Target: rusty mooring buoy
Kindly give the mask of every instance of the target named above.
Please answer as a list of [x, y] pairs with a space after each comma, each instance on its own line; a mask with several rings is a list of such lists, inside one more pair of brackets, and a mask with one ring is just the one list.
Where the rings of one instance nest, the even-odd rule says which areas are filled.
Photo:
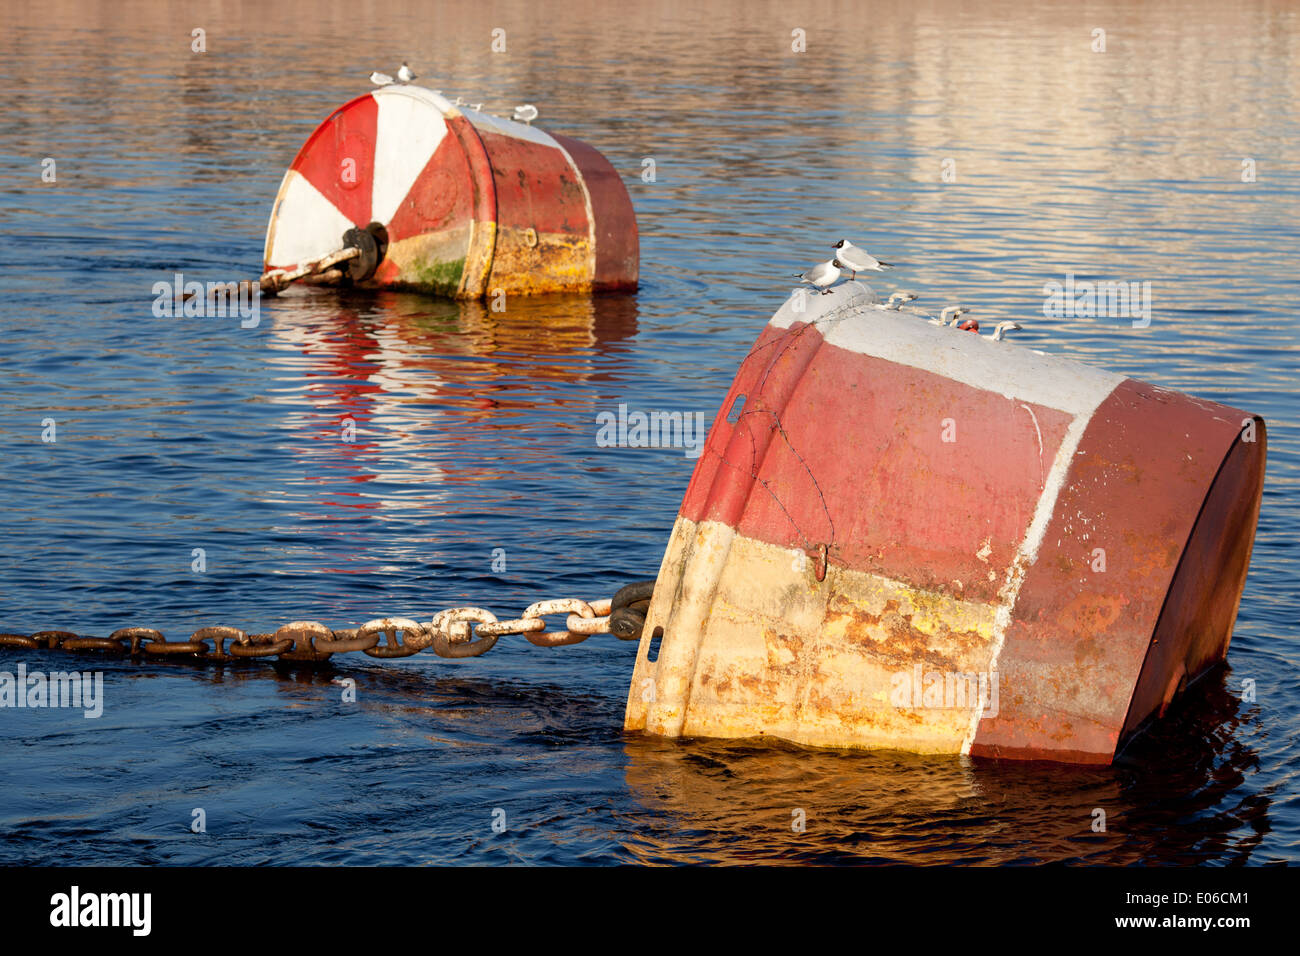
[[409, 85], [389, 85], [356, 98], [332, 113], [309, 137], [284, 177], [268, 226], [263, 272], [292, 271], [339, 249], [342, 235], [352, 228], [370, 231], [378, 254], [352, 264], [348, 280], [360, 286], [406, 289], [465, 299], [507, 294], [633, 290], [638, 283], [639, 253], [635, 215], [620, 176], [600, 153], [581, 141], [459, 106], [432, 91]]
[[1265, 457], [1265, 423], [1248, 413], [882, 307], [869, 287], [849, 282], [828, 295], [795, 296], [779, 310], [739, 369], [691, 479], [654, 588], [626, 706], [626, 729], [667, 736], [776, 737], [811, 745], [1105, 763], [1180, 691], [1225, 657], [1243, 588], [1261, 500]]

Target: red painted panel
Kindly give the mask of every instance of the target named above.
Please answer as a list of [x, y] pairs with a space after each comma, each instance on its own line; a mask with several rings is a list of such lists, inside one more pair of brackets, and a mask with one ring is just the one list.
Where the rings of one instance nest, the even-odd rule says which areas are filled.
[[593, 217], [596, 225], [595, 238], [596, 247], [594, 287], [598, 291], [635, 290], [639, 277], [639, 239], [635, 215], [628, 192], [616, 170], [598, 151], [581, 141], [555, 134], [550, 135], [565, 148], [578, 168], [589, 191]]
[[291, 167], [301, 174], [337, 208], [356, 225], [363, 226], [370, 222], [378, 106], [373, 96], [367, 94], [340, 107], [318, 127], [300, 150]]
[[[679, 514], [693, 521], [714, 520], [736, 528], [754, 487], [753, 478], [757, 465], [764, 457], [775, 431], [771, 426], [771, 409], [784, 409], [801, 375], [823, 342], [819, 333], [802, 329], [796, 334], [766, 325], [751, 352], [742, 363], [731, 388], [711, 428], [704, 449], [687, 488]], [[739, 399], [745, 403], [734, 427], [724, 424]]]
[[699, 466], [712, 472], [715, 481], [692, 480], [681, 512], [688, 518], [726, 521], [748, 537], [785, 547], [811, 549], [828, 543], [831, 562], [968, 600], [994, 601], [1032, 518], [1071, 415], [1042, 406], [1030, 405], [932, 373], [825, 344], [817, 330], [797, 325], [786, 337], [761, 339], [754, 352], [767, 360], [748, 361], [732, 394], [747, 394], [744, 411], [734, 428], [718, 422]]
[[480, 222], [497, 222], [497, 199], [491, 173], [491, 162], [482, 140], [474, 126], [462, 115], [444, 117], [448, 131], [459, 142], [468, 165], [473, 192], [473, 218]]
[[[1082, 438], [1035, 564], [1027, 571], [999, 659], [1000, 705], [997, 716], [981, 719], [971, 751], [973, 755], [1109, 762], [1118, 743], [1151, 639], [1185, 545], [1227, 450], [1237, 438], [1243, 413], [1127, 379], [1099, 406]], [[1097, 548], [1105, 550], [1105, 571], [1094, 570]]]
[[470, 166], [459, 139], [452, 134], [443, 138], [387, 226], [390, 241], [395, 241], [468, 223], [474, 216], [475, 191]]
[[560, 150], [525, 140], [477, 129], [490, 161], [497, 198], [497, 222], [504, 228], [534, 228], [538, 233], [569, 234], [582, 239], [590, 232], [586, 208], [586, 195], [573, 168]]
[[[1237, 440], [1224, 460], [1183, 554], [1166, 600], [1130, 704], [1120, 745], [1152, 715], [1162, 715], [1175, 693], [1225, 658], [1249, 566], [1263, 488], [1266, 441], [1265, 423], [1256, 417], [1254, 441]], [[1243, 422], [1249, 416], [1237, 412]]]

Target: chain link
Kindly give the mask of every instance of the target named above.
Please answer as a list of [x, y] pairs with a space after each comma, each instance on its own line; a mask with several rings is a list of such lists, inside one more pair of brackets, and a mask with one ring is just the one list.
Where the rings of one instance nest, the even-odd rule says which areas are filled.
[[[492, 648], [503, 635], [521, 635], [533, 645], [551, 647], [579, 644], [595, 634], [613, 633], [622, 640], [640, 639], [640, 629], [627, 626], [611, 629], [611, 615], [621, 608], [643, 618], [654, 582], [642, 582], [622, 588], [614, 598], [589, 602], [574, 598], [540, 601], [528, 607], [518, 619], [500, 620], [490, 611], [472, 605], [441, 610], [427, 624], [403, 617], [375, 618], [354, 629], [333, 630], [318, 621], [291, 621], [270, 633], [249, 634], [238, 628], [217, 625], [199, 628], [185, 641], [168, 641], [160, 631], [144, 627], [121, 627], [106, 638], [81, 635], [69, 631], [49, 630], [28, 635], [0, 633], [0, 647], [128, 654], [133, 657], [219, 661], [265, 658], [311, 663], [325, 662], [334, 654], [357, 652], [380, 659], [408, 657], [430, 648], [439, 657], [454, 659], [480, 656]], [[546, 616], [565, 615], [564, 630], [546, 631]]]
[[286, 288], [293, 282], [318, 276], [322, 277], [341, 278], [341, 273], [332, 267], [358, 257], [363, 253], [359, 248], [345, 247], [317, 260], [306, 264], [292, 271], [274, 270], [263, 275], [258, 282], [261, 293], [274, 296]]

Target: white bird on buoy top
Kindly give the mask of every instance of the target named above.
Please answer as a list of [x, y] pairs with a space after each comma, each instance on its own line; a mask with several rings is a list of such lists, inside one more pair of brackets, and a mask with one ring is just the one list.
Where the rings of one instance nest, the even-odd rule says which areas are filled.
[[794, 275], [802, 281], [809, 284], [821, 290], [821, 294], [826, 294], [830, 291], [829, 287], [841, 277], [841, 262], [837, 259], [832, 259], [815, 266], [800, 274]]
[[370, 81], [374, 84], [380, 86], [392, 85], [394, 81], [391, 76], [375, 71], [370, 74]]
[[992, 341], [1002, 341], [1005, 333], [1012, 330], [1021, 330], [1022, 326], [1018, 323], [1013, 321], [1005, 321], [997, 324], [992, 335]]
[[416, 79], [417, 75], [410, 70], [406, 61], [403, 61], [397, 75], [399, 81], [403, 83], [409, 83]]
[[894, 292], [890, 297], [885, 307], [887, 310], [898, 311], [903, 305], [911, 302], [917, 299], [918, 295], [912, 292]]
[[841, 239], [833, 246], [837, 250], [837, 257], [842, 264], [853, 273], [852, 278], [856, 279], [856, 272], [875, 271], [883, 271], [894, 267], [890, 264], [879, 261], [864, 250], [855, 246], [848, 239]]
[[940, 313], [938, 318], [929, 320], [931, 325], [948, 325], [949, 316], [955, 316], [960, 317], [971, 311], [961, 306], [950, 306]]
[[522, 122], [527, 125], [531, 125], [532, 120], [536, 119], [539, 114], [537, 108], [531, 104], [524, 104], [515, 107], [513, 117], [515, 121]]

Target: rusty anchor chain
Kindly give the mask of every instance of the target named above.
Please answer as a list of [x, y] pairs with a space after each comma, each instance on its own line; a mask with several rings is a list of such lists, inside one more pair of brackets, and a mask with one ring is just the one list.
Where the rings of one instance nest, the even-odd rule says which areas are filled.
[[362, 281], [372, 276], [387, 251], [387, 235], [382, 226], [374, 225], [365, 228], [350, 228], [342, 236], [341, 249], [292, 271], [274, 270], [263, 275], [258, 282], [263, 295], [276, 295], [291, 283], [300, 280], [307, 284], [334, 284], [345, 280]]
[[[369, 229], [351, 228], [343, 234], [341, 248], [317, 260], [305, 264], [293, 270], [273, 270], [264, 274], [255, 282], [248, 280], [213, 285], [208, 293], [251, 293], [254, 286], [263, 296], [271, 297], [277, 295], [291, 284], [298, 281], [313, 285], [332, 285], [346, 280], [363, 281], [372, 275], [386, 252], [387, 240], [381, 229], [378, 234]], [[185, 293], [181, 301], [187, 301], [197, 293]]]
[[[654, 585], [653, 581], [626, 585], [610, 599], [589, 602], [574, 598], [540, 601], [529, 606], [518, 618], [502, 620], [486, 609], [467, 605], [441, 610], [425, 623], [401, 616], [373, 619], [356, 628], [335, 630], [317, 621], [293, 621], [269, 633], [250, 634], [230, 626], [206, 626], [195, 630], [186, 641], [169, 641], [157, 629], [134, 626], [119, 628], [107, 637], [88, 636], [61, 630], [45, 630], [28, 635], [0, 632], [0, 647], [113, 653], [148, 659], [175, 659], [221, 662], [270, 658], [301, 663], [322, 663], [335, 654], [359, 652], [376, 659], [407, 658], [430, 648], [437, 656], [453, 659], [481, 656], [493, 647], [502, 636], [519, 634], [535, 646], [552, 647], [579, 644], [595, 634], [610, 633], [622, 640], [639, 640]], [[564, 614], [564, 630], [548, 631], [545, 618]]]
[[354, 247], [345, 247], [318, 260], [306, 264], [292, 271], [274, 270], [263, 275], [258, 282], [260, 291], [265, 295], [275, 295], [296, 281], [303, 280], [308, 284], [325, 284], [341, 280], [345, 271], [333, 267], [359, 258], [363, 253], [361, 249]]

